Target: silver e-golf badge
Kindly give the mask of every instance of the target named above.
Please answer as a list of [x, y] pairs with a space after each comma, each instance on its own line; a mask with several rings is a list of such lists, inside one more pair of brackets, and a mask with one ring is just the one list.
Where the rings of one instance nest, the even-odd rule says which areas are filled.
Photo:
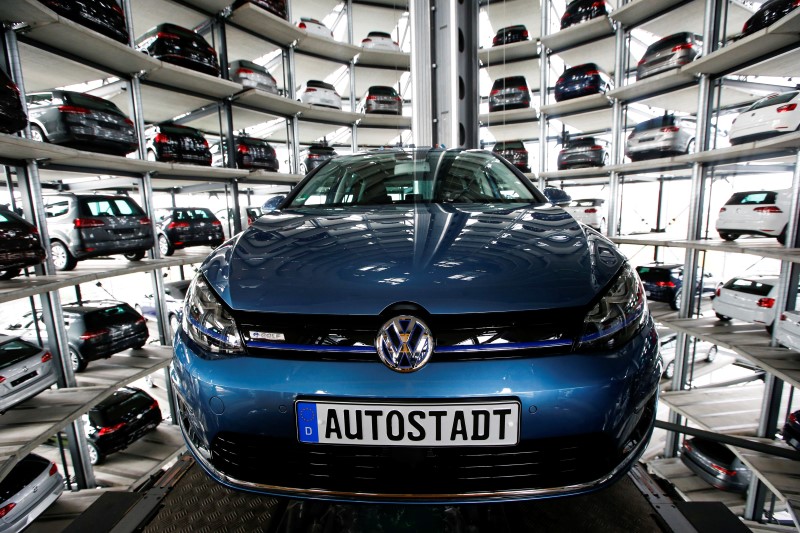
[[376, 349], [382, 361], [392, 370], [403, 373], [412, 372], [420, 369], [425, 365], [433, 352], [434, 344], [430, 330], [422, 321], [412, 316], [402, 315], [393, 318], [384, 324], [380, 330], [376, 339]]

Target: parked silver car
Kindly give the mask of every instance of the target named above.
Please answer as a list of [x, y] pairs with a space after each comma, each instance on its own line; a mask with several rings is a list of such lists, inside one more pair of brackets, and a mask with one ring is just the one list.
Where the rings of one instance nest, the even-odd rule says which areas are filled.
[[37, 345], [12, 336], [0, 335], [0, 413], [48, 388], [55, 383], [56, 377], [50, 353]]
[[696, 121], [693, 117], [681, 117], [669, 114], [642, 122], [635, 126], [628, 138], [626, 144], [626, 155], [633, 161], [662, 157], [671, 155], [692, 153], [695, 145]]
[[278, 95], [279, 91], [276, 80], [265, 68], [251, 61], [243, 60], [237, 60], [230, 63], [229, 71], [231, 80], [240, 83], [247, 88], [254, 88]]
[[693, 61], [702, 51], [702, 36], [689, 32], [679, 32], [663, 38], [648, 47], [637, 68], [637, 80], [663, 72], [679, 68]]
[[53, 503], [58, 499], [64, 489], [64, 482], [55, 463], [35, 454], [29, 454], [18, 463], [0, 483], [0, 533], [15, 533], [23, 530]]

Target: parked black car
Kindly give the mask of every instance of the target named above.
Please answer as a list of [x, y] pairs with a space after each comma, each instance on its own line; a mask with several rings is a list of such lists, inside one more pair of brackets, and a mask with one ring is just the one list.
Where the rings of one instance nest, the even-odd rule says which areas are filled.
[[670, 70], [678, 69], [682, 66], [691, 62], [701, 53], [703, 44], [702, 37], [691, 32], [679, 32], [663, 38], [650, 45], [642, 58], [638, 63], [637, 70], [637, 80]]
[[496, 142], [492, 150], [495, 153], [499, 154], [523, 172], [530, 172], [529, 161], [529, 153], [520, 139], [515, 141], [504, 141]]
[[785, 16], [800, 5], [796, 0], [768, 0], [744, 23], [740, 38], [749, 35], [769, 26], [776, 21]]
[[796, 449], [800, 451], [800, 411], [793, 411], [788, 417], [783, 427], [782, 433], [784, 441]]
[[163, 23], [151, 29], [136, 39], [135, 45], [136, 49], [160, 60], [214, 76], [219, 76], [220, 72], [217, 53], [202, 36], [191, 30], [169, 23]]
[[715, 441], [698, 437], [684, 440], [681, 450], [681, 460], [686, 466], [702, 479], [718, 489], [734, 492], [743, 493], [747, 491], [753, 474], [732, 451], [724, 445]]
[[556, 187], [545, 187], [542, 191], [545, 196], [551, 204], [562, 207], [568, 206], [572, 200], [571, 196], [565, 191]]
[[403, 99], [393, 87], [389, 86], [371, 86], [362, 97], [357, 106], [355, 112], [361, 112], [369, 114], [373, 113], [378, 114], [387, 114], [402, 115]]
[[284, 19], [287, 19], [286, 4], [284, 0], [237, 0], [232, 6], [234, 10], [244, 4], [251, 3], [264, 9], [275, 15]]
[[129, 36], [127, 29], [124, 11], [115, 0], [38, 0], [43, 4], [62, 16], [119, 42], [127, 45]]
[[10, 79], [2, 69], [0, 69], [0, 132], [7, 133], [15, 133], [23, 129], [28, 123], [27, 117], [23, 108], [19, 90], [15, 83]]
[[608, 15], [609, 11], [605, 0], [574, 0], [567, 5], [565, 12], [561, 19], [561, 29], [595, 18]]
[[519, 25], [515, 25], [499, 29], [492, 41], [492, 46], [504, 45], [522, 41], [529, 40], [529, 33], [525, 26], [521, 24]]
[[162, 422], [162, 414], [157, 400], [139, 388], [131, 387], [123, 387], [94, 407], [84, 417], [86, 436], [89, 449], [89, 458], [92, 465], [102, 462], [109, 454], [120, 451], [156, 428]]
[[[72, 367], [75, 372], [82, 372], [89, 362], [108, 357], [127, 349], [144, 347], [149, 335], [144, 317], [126, 303], [117, 301], [83, 301], [79, 303], [67, 303], [62, 306], [64, 323], [67, 330], [69, 350]], [[28, 341], [44, 345], [47, 341], [46, 331], [42, 319], [41, 311], [37, 310], [35, 316], [30, 312], [25, 313], [19, 321], [6, 325], [4, 329], [11, 334], [19, 336]]]
[[[672, 309], [676, 310], [680, 309], [683, 285], [683, 264], [654, 263], [646, 265], [635, 267], [645, 289], [648, 300], [668, 303]], [[701, 278], [698, 270], [697, 286], [695, 294], [700, 297], [705, 296], [713, 296], [721, 283], [711, 272], [705, 272]]]
[[56, 268], [60, 270], [72, 270], [79, 260], [105, 255], [122, 254], [128, 259], [133, 261], [140, 260], [153, 245], [154, 241], [150, 220], [136, 202], [126, 196], [82, 195], [65, 193], [57, 195], [48, 195], [44, 197], [44, 206], [51, 243], [51, 253]]
[[20, 270], [25, 267], [40, 264], [46, 259], [46, 253], [41, 243], [37, 228], [18, 215], [8, 210], [0, 209], [0, 280], [10, 279], [20, 274]]
[[310, 146], [305, 152], [305, 156], [300, 166], [300, 173], [305, 174], [320, 166], [321, 164], [338, 155], [333, 147], [320, 143], [310, 144]]
[[556, 82], [554, 89], [554, 95], [557, 102], [594, 94], [605, 93], [609, 91], [613, 86], [613, 82], [608, 74], [604, 71], [595, 63], [587, 63], [566, 69]]
[[503, 110], [530, 107], [531, 101], [531, 94], [524, 76], [510, 76], [512, 77], [499, 78], [494, 81], [489, 97], [489, 111], [491, 112]]
[[39, 141], [72, 146], [115, 155], [124, 155], [137, 149], [137, 142], [134, 124], [114, 103], [92, 95], [72, 91], [54, 90], [55, 91], [28, 94], [27, 99], [32, 138]]
[[[245, 169], [260, 169], [277, 172], [279, 168], [279, 164], [275, 150], [267, 141], [258, 138], [243, 136], [237, 136], [235, 139], [236, 144], [235, 157], [236, 168]], [[213, 166], [222, 166], [223, 162], [222, 153], [225, 149], [225, 142], [217, 144], [212, 150]]]
[[590, 136], [568, 138], [559, 153], [557, 160], [557, 166], [558, 170], [563, 170], [573, 168], [606, 166], [609, 162], [609, 143], [605, 140]]
[[224, 236], [221, 221], [207, 208], [168, 208], [156, 210], [156, 217], [158, 236], [158, 243], [161, 253], [166, 256], [172, 255], [175, 250], [195, 246], [205, 246], [218, 247], [224, 240]]
[[168, 122], [164, 122], [153, 126], [146, 131], [147, 160], [195, 164], [210, 167], [212, 158], [208, 142], [200, 131], [193, 128]]

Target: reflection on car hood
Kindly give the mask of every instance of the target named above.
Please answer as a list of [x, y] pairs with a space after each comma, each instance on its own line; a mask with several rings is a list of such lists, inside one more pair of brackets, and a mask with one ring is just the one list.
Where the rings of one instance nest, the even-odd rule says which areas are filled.
[[203, 264], [202, 271], [228, 305], [237, 310], [288, 313], [376, 315], [395, 302], [414, 302], [434, 314], [537, 310], [588, 305], [618, 271], [624, 259], [609, 241], [579, 224], [562, 209], [525, 204], [459, 207], [454, 205], [422, 204], [411, 206], [286, 209], [265, 215], [239, 236], [216, 250]]

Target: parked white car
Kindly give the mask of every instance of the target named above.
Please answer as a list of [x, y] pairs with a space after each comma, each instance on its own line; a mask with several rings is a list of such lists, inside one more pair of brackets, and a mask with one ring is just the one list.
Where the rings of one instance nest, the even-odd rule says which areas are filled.
[[605, 206], [605, 200], [597, 198], [573, 200], [564, 210], [571, 214], [576, 220], [593, 228], [601, 233], [605, 231], [607, 218], [607, 210]]
[[772, 94], [757, 101], [735, 118], [729, 134], [731, 144], [739, 144], [753, 141], [773, 136], [800, 130], [800, 89], [783, 93]]
[[792, 194], [790, 189], [765, 191], [747, 191], [734, 193], [720, 210], [716, 224], [716, 228], [721, 238], [728, 241], [732, 241], [742, 235], [759, 235], [775, 237], [781, 244], [785, 244], [785, 239]]
[[333, 34], [331, 30], [320, 21], [309, 17], [301, 17], [299, 22], [297, 23], [297, 27], [304, 30], [310, 34], [312, 34], [333, 39]]
[[332, 84], [318, 80], [309, 80], [298, 89], [297, 94], [298, 100], [307, 104], [333, 108], [341, 110], [342, 106], [341, 98]]
[[389, 51], [401, 51], [399, 44], [393, 40], [390, 33], [378, 31], [371, 31], [366, 38], [363, 39], [361, 44], [363, 49], [369, 49]]
[[724, 321], [735, 319], [764, 325], [771, 332], [775, 316], [774, 305], [777, 291], [778, 277], [773, 275], [757, 275], [759, 276], [736, 277], [731, 279], [721, 287], [712, 302], [712, 307], [719, 319]]
[[796, 351], [800, 351], [800, 311], [796, 310], [787, 311], [782, 312], [780, 319], [777, 324], [776, 333], [776, 340], [782, 345], [788, 348]]
[[[242, 231], [247, 228], [257, 219], [262, 215], [261, 208], [258, 206], [240, 206], [240, 219]], [[233, 208], [228, 208], [226, 209], [221, 209], [215, 212], [216, 217], [221, 221], [225, 238], [229, 238], [232, 234], [234, 224], [233, 219]]]

